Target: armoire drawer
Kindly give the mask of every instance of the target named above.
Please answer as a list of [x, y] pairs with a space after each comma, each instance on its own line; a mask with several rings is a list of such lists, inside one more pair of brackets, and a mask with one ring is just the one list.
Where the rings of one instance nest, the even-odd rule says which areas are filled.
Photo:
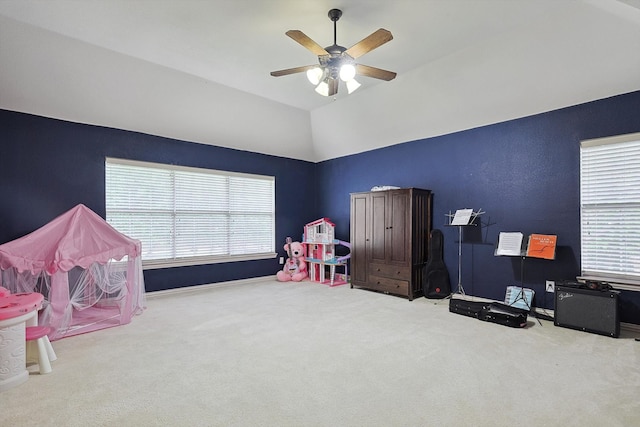
[[409, 281], [405, 280], [392, 279], [373, 275], [369, 275], [368, 285], [371, 289], [383, 292], [386, 292], [405, 296], [409, 294]]
[[411, 279], [411, 267], [393, 266], [395, 265], [377, 264], [373, 263], [369, 265], [369, 274], [377, 276], [382, 277], [401, 280], [407, 280], [407, 281]]

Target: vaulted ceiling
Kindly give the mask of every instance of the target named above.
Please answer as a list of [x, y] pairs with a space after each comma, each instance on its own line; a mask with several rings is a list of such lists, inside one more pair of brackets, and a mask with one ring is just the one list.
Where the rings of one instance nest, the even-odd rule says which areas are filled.
[[[190, 141], [312, 161], [320, 161], [413, 140], [425, 138], [512, 119], [640, 89], [640, 0], [211, 0], [47, 0], [0, 0], [0, 108], [72, 121], [119, 128]], [[397, 72], [397, 78], [388, 82], [360, 76], [361, 88], [349, 96], [343, 86], [336, 97], [327, 98], [316, 94], [303, 73], [274, 78], [269, 71], [317, 63], [317, 57], [284, 35], [287, 30], [299, 29], [322, 46], [333, 45], [333, 25], [326, 14], [334, 7], [344, 12], [337, 24], [337, 43], [348, 48], [380, 27], [391, 31], [395, 39], [359, 58], [357, 62]]]

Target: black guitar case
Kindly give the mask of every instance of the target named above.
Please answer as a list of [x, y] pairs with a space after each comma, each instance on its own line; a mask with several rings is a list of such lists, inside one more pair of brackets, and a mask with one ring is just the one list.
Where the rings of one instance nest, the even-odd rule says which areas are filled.
[[439, 230], [434, 228], [431, 233], [429, 252], [429, 257], [427, 263], [424, 268], [423, 277], [423, 293], [426, 298], [435, 299], [440, 299], [448, 297], [451, 293], [451, 287], [449, 274], [443, 259], [443, 233]]
[[449, 306], [449, 311], [455, 313], [485, 321], [500, 324], [506, 326], [517, 328], [521, 328], [527, 326], [527, 319], [528, 311], [497, 302], [478, 302], [451, 298]]

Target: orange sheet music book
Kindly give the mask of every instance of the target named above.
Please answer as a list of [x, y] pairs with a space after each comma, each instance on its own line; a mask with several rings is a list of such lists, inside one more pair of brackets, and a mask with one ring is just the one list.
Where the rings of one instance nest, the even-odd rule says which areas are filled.
[[549, 259], [555, 259], [557, 235], [530, 234], [526, 255], [527, 257], [531, 257]]

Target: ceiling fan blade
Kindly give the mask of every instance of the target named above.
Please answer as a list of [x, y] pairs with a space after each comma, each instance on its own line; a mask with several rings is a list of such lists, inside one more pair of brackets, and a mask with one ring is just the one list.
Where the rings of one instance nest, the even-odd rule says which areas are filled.
[[329, 53], [321, 46], [306, 35], [300, 30], [288, 30], [285, 34], [318, 56], [323, 55], [328, 55]]
[[348, 49], [344, 52], [353, 58], [357, 58], [393, 39], [391, 32], [385, 29], [380, 28], [376, 31], [365, 38]]
[[312, 69], [318, 67], [318, 65], [306, 65], [308, 66], [304, 66], [287, 69], [280, 70], [276, 71], [272, 71], [270, 74], [275, 77], [283, 76], [298, 73], [304, 72], [310, 69]]
[[378, 68], [360, 64], [356, 64], [356, 74], [383, 80], [390, 81], [396, 77], [396, 73]]
[[328, 85], [329, 83], [329, 89], [328, 96], [333, 96], [337, 94], [338, 90], [338, 86], [339, 82], [338, 79], [329, 79]]

